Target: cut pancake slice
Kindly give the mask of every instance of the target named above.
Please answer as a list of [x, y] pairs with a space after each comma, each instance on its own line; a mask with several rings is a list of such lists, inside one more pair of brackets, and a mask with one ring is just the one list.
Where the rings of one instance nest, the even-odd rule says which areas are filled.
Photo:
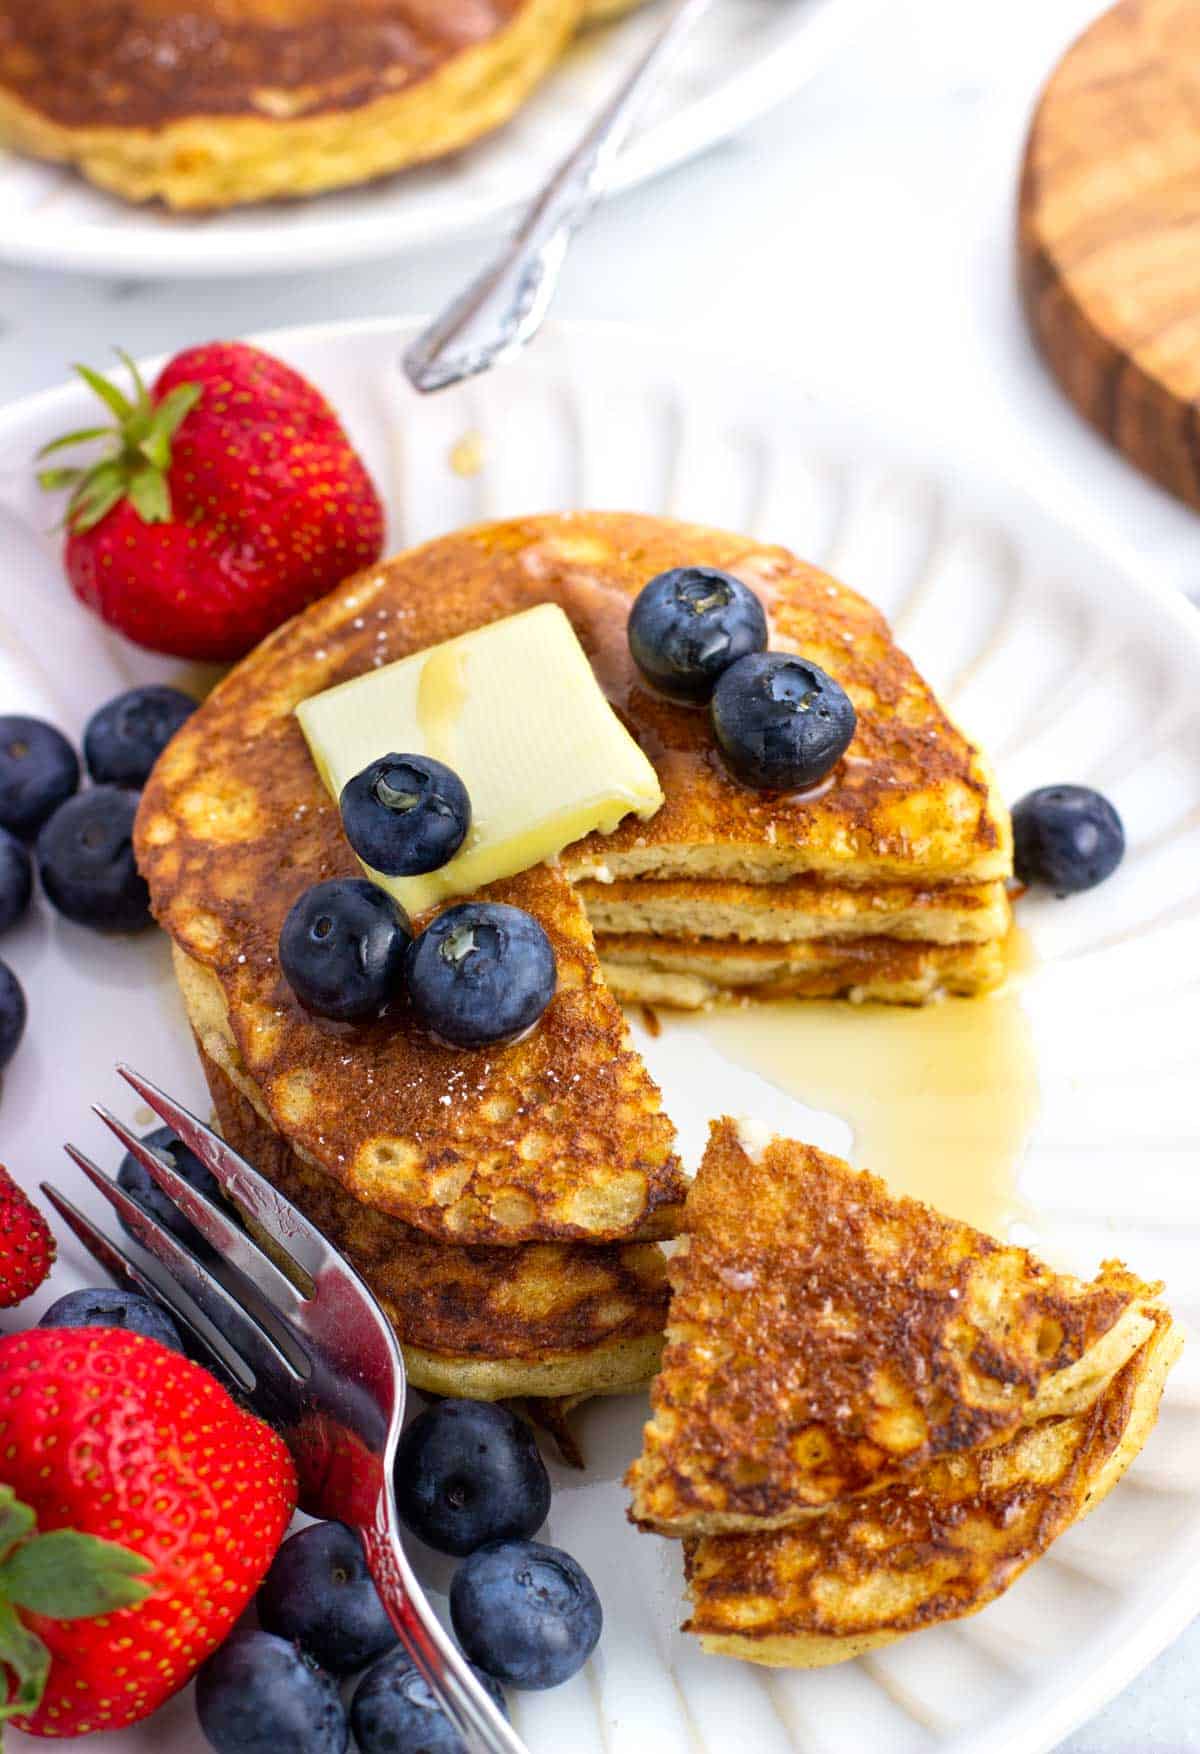
[[996, 1598], [1067, 1529], [1094, 1508], [1117, 1483], [1145, 1443], [1155, 1423], [1165, 1379], [1183, 1343], [1167, 1312], [1151, 1307], [1152, 1332], [1088, 1409], [1028, 1427], [999, 1447], [943, 1456], [878, 1494], [840, 1503], [794, 1527], [769, 1533], [707, 1537], [687, 1544], [686, 1561], [691, 1615], [684, 1628], [699, 1635], [705, 1651], [774, 1666], [817, 1667], [849, 1660], [922, 1628], [974, 1614]]
[[1006, 1246], [915, 1201], [892, 1194], [883, 1182], [805, 1145], [777, 1139], [752, 1148], [729, 1119], [716, 1123], [686, 1209], [687, 1246], [671, 1262], [673, 1293], [663, 1368], [654, 1385], [642, 1456], [630, 1471], [634, 1521], [665, 1534], [694, 1535], [787, 1526], [845, 1497], [876, 1491], [934, 1460], [1001, 1444], [1035, 1422], [1089, 1408], [1152, 1331], [1147, 1306], [1158, 1291], [1111, 1262], [1091, 1284], [1054, 1272], [1017, 1247]]
[[409, 1382], [426, 1392], [491, 1400], [522, 1396], [582, 1398], [637, 1389], [651, 1378], [660, 1358], [668, 1294], [665, 1257], [657, 1245], [532, 1244], [523, 1247], [468, 1249], [443, 1243], [357, 1203], [323, 1173], [297, 1156], [264, 1116], [245, 1075], [211, 1037], [200, 1054], [222, 1134], [347, 1256], [374, 1292], [401, 1341]]
[[1011, 923], [1010, 905], [1003, 882], [933, 886], [907, 885], [843, 885], [809, 874], [773, 883], [756, 884], [687, 879], [583, 880], [576, 887], [597, 935], [648, 935], [669, 940], [699, 938], [779, 945], [794, 942], [884, 937], [933, 944], [983, 943], [1004, 937]]
[[959, 944], [930, 944], [883, 937], [769, 944], [706, 938], [654, 938], [638, 934], [619, 935], [597, 934], [596, 945], [608, 987], [621, 1002], [669, 1005], [682, 1009], [697, 1009], [718, 998], [838, 998], [895, 1003], [921, 1003], [943, 994], [970, 996], [990, 991], [1002, 983], [1008, 970], [1003, 941]]

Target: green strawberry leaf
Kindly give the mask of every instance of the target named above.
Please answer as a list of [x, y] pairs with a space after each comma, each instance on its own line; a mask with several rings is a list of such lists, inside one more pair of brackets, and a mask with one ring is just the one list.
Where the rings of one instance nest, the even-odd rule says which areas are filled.
[[26, 1538], [35, 1527], [36, 1518], [31, 1508], [17, 1500], [11, 1486], [0, 1484], [0, 1557], [7, 1553], [16, 1543]]
[[113, 436], [114, 429], [109, 426], [99, 426], [79, 430], [62, 436], [43, 445], [36, 453], [37, 459], [42, 459], [60, 450], [78, 443], [87, 442], [99, 438]]
[[78, 468], [63, 467], [42, 470], [37, 473], [38, 484], [44, 491], [57, 491], [73, 485], [82, 478], [83, 471]]
[[171, 503], [169, 490], [165, 475], [158, 469], [149, 464], [132, 477], [128, 486], [128, 497], [144, 523], [151, 524], [168, 522], [171, 515]]
[[153, 1566], [146, 1558], [115, 1543], [73, 1529], [63, 1529], [36, 1536], [21, 1546], [0, 1566], [0, 1594], [11, 1604], [57, 1619], [88, 1618], [138, 1604], [153, 1592], [141, 1579]]
[[38, 453], [39, 459], [70, 445], [109, 436], [114, 442], [112, 449], [83, 470], [45, 469], [38, 474], [39, 483], [47, 492], [72, 488], [64, 522], [71, 531], [82, 534], [96, 527], [127, 495], [145, 524], [166, 523], [173, 516], [167, 475], [171, 462], [172, 441], [183, 421], [205, 393], [203, 383], [179, 383], [157, 404], [152, 401], [134, 360], [120, 348], [115, 351], [129, 372], [133, 387], [132, 399], [101, 375], [83, 364], [74, 368], [117, 418], [114, 428], [85, 428], [46, 444]]
[[42, 1640], [25, 1626], [9, 1603], [0, 1601], [0, 1664], [10, 1672], [16, 1688], [11, 1682], [6, 1690], [6, 1698], [0, 1702], [0, 1720], [35, 1710], [43, 1695], [50, 1668], [50, 1652]]
[[85, 531], [95, 526], [123, 498], [127, 485], [127, 477], [123, 467], [117, 460], [98, 466], [84, 475], [68, 504], [67, 522], [74, 531]]
[[148, 401], [148, 391], [135, 361], [127, 351], [120, 347], [114, 347], [114, 351], [128, 370], [134, 385], [138, 402], [143, 403]]
[[122, 424], [128, 421], [134, 411], [133, 406], [122, 392], [108, 380], [88, 366], [76, 362], [74, 370], [104, 403]]
[[171, 441], [182, 422], [204, 394], [204, 386], [194, 383], [182, 383], [171, 390], [155, 408], [148, 433], [138, 446], [143, 456], [161, 472], [169, 467], [171, 455]]

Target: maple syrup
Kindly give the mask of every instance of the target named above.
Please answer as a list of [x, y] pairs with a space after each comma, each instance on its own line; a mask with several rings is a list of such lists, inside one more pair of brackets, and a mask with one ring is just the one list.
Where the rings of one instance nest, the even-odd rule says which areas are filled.
[[894, 1188], [1001, 1238], [1014, 1220], [1027, 1215], [1017, 1190], [1018, 1169], [1037, 1109], [1037, 1082], [1030, 1030], [1020, 999], [1021, 974], [1028, 961], [1027, 943], [1014, 932], [1009, 979], [997, 992], [973, 998], [950, 998], [920, 1007], [793, 1000], [720, 1008], [675, 1026], [699, 1031], [725, 1058], [760, 1075], [809, 1107], [833, 1113], [847, 1123], [853, 1132], [852, 1163], [882, 1176]]

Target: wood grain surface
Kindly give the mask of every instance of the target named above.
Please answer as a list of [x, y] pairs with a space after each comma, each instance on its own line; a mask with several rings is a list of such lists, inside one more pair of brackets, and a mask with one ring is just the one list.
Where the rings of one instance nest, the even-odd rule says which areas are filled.
[[1200, 0], [1122, 0], [1077, 40], [1053, 73], [1038, 103], [1026, 148], [1019, 200], [1018, 254], [1022, 295], [1034, 335], [1053, 372], [1079, 410], [1136, 465], [1182, 499], [1200, 508], [1200, 49]]

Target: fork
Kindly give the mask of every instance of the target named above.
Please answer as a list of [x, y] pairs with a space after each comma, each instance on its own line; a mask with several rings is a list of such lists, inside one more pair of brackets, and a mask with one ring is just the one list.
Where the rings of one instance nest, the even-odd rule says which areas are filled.
[[[401, 1642], [472, 1754], [528, 1754], [524, 1745], [485, 1693], [438, 1622], [403, 1553], [393, 1486], [393, 1462], [405, 1412], [406, 1378], [402, 1354], [390, 1324], [357, 1272], [288, 1200], [210, 1128], [148, 1080], [121, 1064], [119, 1074], [211, 1172], [224, 1192], [267, 1242], [264, 1248], [220, 1206], [191, 1186], [174, 1167], [100, 1104], [94, 1111], [200, 1234], [213, 1254], [193, 1252], [72, 1144], [65, 1151], [141, 1245], [166, 1270], [161, 1284], [54, 1187], [43, 1182], [45, 1196], [93, 1259], [118, 1283], [164, 1302], [222, 1382], [283, 1434], [297, 1463], [302, 1507], [317, 1517], [341, 1520], [358, 1530], [373, 1580]], [[211, 1324], [228, 1348], [215, 1344], [205, 1324]]]

